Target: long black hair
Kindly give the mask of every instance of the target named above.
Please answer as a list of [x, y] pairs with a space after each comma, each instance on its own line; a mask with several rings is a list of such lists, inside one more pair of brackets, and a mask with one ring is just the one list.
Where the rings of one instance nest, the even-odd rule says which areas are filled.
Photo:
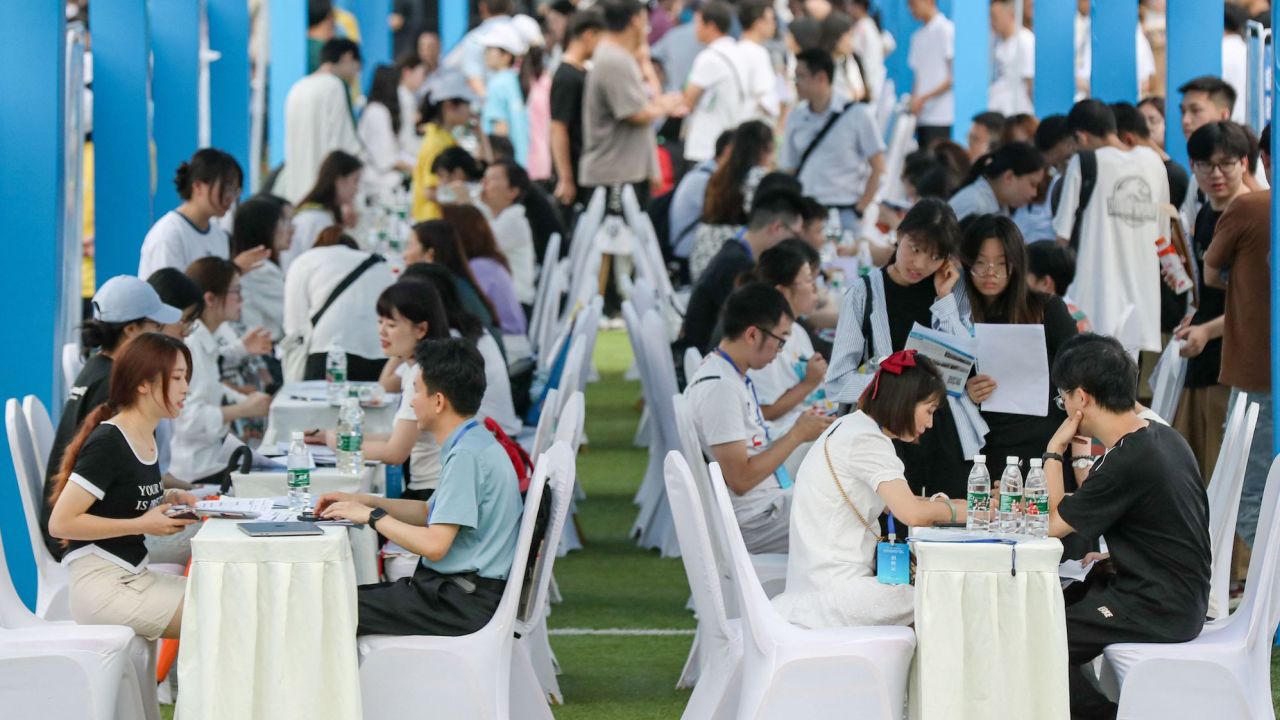
[[369, 104], [378, 103], [386, 107], [390, 114], [393, 131], [398, 134], [401, 129], [401, 110], [398, 92], [400, 76], [400, 72], [395, 66], [387, 65], [379, 65], [374, 71], [370, 84], [367, 98]]
[[964, 186], [970, 185], [980, 177], [991, 179], [998, 177], [1007, 171], [1012, 171], [1015, 176], [1024, 176], [1044, 169], [1047, 165], [1044, 156], [1035, 146], [1025, 142], [1015, 142], [1000, 145], [997, 149], [978, 158], [971, 167]]
[[262, 196], [254, 196], [240, 205], [235, 214], [231, 239], [231, 256], [234, 257], [248, 250], [264, 246], [271, 250], [270, 260], [279, 265], [279, 254], [274, 245], [275, 232], [284, 215], [285, 206], [279, 198], [270, 198]]
[[725, 163], [714, 172], [707, 184], [702, 221], [711, 224], [744, 225], [747, 219], [744, 198], [743, 186], [751, 169], [759, 164], [761, 156], [774, 145], [773, 130], [763, 122], [753, 120], [740, 124], [734, 133], [729, 156]]
[[456, 228], [446, 220], [430, 220], [415, 225], [412, 230], [424, 251], [429, 249], [434, 251], [432, 262], [443, 266], [451, 272], [455, 278], [462, 280], [469, 284], [494, 318], [499, 316], [490, 299], [482, 290], [469, 264]]
[[392, 318], [393, 310], [412, 323], [428, 323], [427, 333], [424, 339], [446, 339], [450, 337], [447, 315], [436, 284], [425, 278], [415, 276], [410, 278], [405, 278], [387, 287], [380, 295], [376, 302], [376, 314], [382, 318]]
[[190, 200], [195, 182], [201, 182], [214, 186], [222, 186], [233, 182], [238, 185], [243, 185], [243, 172], [238, 162], [230, 154], [215, 148], [204, 148], [195, 152], [191, 159], [180, 164], [175, 173], [174, 184], [181, 199]]
[[362, 161], [350, 154], [340, 150], [333, 150], [324, 160], [319, 169], [315, 183], [309, 192], [298, 203], [299, 207], [308, 204], [319, 204], [330, 212], [336, 224], [342, 225], [342, 210], [337, 201], [336, 192], [336, 184], [339, 179], [361, 170], [363, 166]]
[[411, 279], [423, 279], [433, 284], [442, 301], [450, 328], [459, 332], [463, 337], [473, 341], [480, 337], [485, 328], [481, 321], [463, 308], [460, 297], [453, 285], [450, 272], [442, 266], [434, 263], [421, 262], [407, 266], [402, 273], [402, 282]]

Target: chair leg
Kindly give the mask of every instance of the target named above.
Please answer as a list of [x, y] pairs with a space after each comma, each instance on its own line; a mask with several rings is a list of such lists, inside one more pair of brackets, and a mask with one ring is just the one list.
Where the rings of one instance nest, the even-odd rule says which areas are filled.
[[540, 685], [523, 638], [513, 643], [511, 656], [510, 693], [509, 711], [511, 720], [554, 720], [547, 699]]

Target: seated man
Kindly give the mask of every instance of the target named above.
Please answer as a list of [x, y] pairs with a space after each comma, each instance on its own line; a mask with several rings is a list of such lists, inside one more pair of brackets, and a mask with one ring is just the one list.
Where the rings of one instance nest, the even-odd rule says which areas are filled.
[[703, 451], [721, 466], [733, 502], [735, 514], [749, 553], [787, 553], [792, 480], [783, 463], [802, 444], [815, 440], [833, 419], [813, 413], [801, 414], [790, 431], [780, 437], [771, 438], [754, 389], [745, 372], [765, 368], [777, 356], [793, 327], [792, 313], [784, 296], [776, 289], [763, 283], [751, 283], [734, 292], [726, 301], [722, 315], [724, 338], [692, 377], [685, 392]]
[[[1069, 340], [1060, 350], [1051, 373], [1068, 418], [1050, 441], [1045, 456], [1045, 472], [1049, 489], [1050, 535], [1061, 538], [1074, 532], [1092, 540], [1104, 534], [1117, 573], [1113, 577], [1096, 578], [1082, 599], [1066, 608], [1072, 717], [1114, 718], [1118, 709], [1092, 683], [1080, 667], [1100, 655], [1106, 646], [1116, 643], [1181, 643], [1197, 638], [1204, 624], [1208, 601], [1211, 557], [1206, 494], [1195, 457], [1183, 437], [1169, 427], [1142, 419], [1136, 413], [1138, 368], [1121, 344], [1114, 339], [1086, 333]], [[1076, 434], [1097, 438], [1107, 449], [1074, 494], [1063, 496], [1063, 455]]]
[[414, 353], [420, 370], [414, 382], [412, 406], [420, 429], [433, 434], [443, 451], [439, 484], [430, 502], [338, 493], [325, 494], [317, 504], [317, 512], [325, 518], [367, 523], [385, 537], [423, 558], [412, 578], [359, 586], [357, 635], [375, 634], [457, 636], [473, 633], [486, 625], [498, 608], [514, 557], [521, 520], [522, 505], [514, 470], [504, 449], [474, 418], [485, 389], [484, 361], [477, 350], [465, 339], [424, 340]]

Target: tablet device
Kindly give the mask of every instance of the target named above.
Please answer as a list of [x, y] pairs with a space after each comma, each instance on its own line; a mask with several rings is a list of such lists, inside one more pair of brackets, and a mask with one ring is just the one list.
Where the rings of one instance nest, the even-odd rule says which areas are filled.
[[313, 535], [321, 535], [325, 532], [313, 523], [305, 522], [250, 522], [237, 525], [241, 531], [252, 537], [271, 537]]

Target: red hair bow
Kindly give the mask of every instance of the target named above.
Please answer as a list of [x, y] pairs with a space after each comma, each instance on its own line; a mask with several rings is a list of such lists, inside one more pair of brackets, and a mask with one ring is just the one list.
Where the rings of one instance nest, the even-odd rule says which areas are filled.
[[884, 371], [894, 375], [901, 375], [904, 370], [916, 366], [916, 350], [908, 349], [893, 353], [881, 360], [875, 376], [871, 396], [872, 400], [877, 397], [881, 375]]

